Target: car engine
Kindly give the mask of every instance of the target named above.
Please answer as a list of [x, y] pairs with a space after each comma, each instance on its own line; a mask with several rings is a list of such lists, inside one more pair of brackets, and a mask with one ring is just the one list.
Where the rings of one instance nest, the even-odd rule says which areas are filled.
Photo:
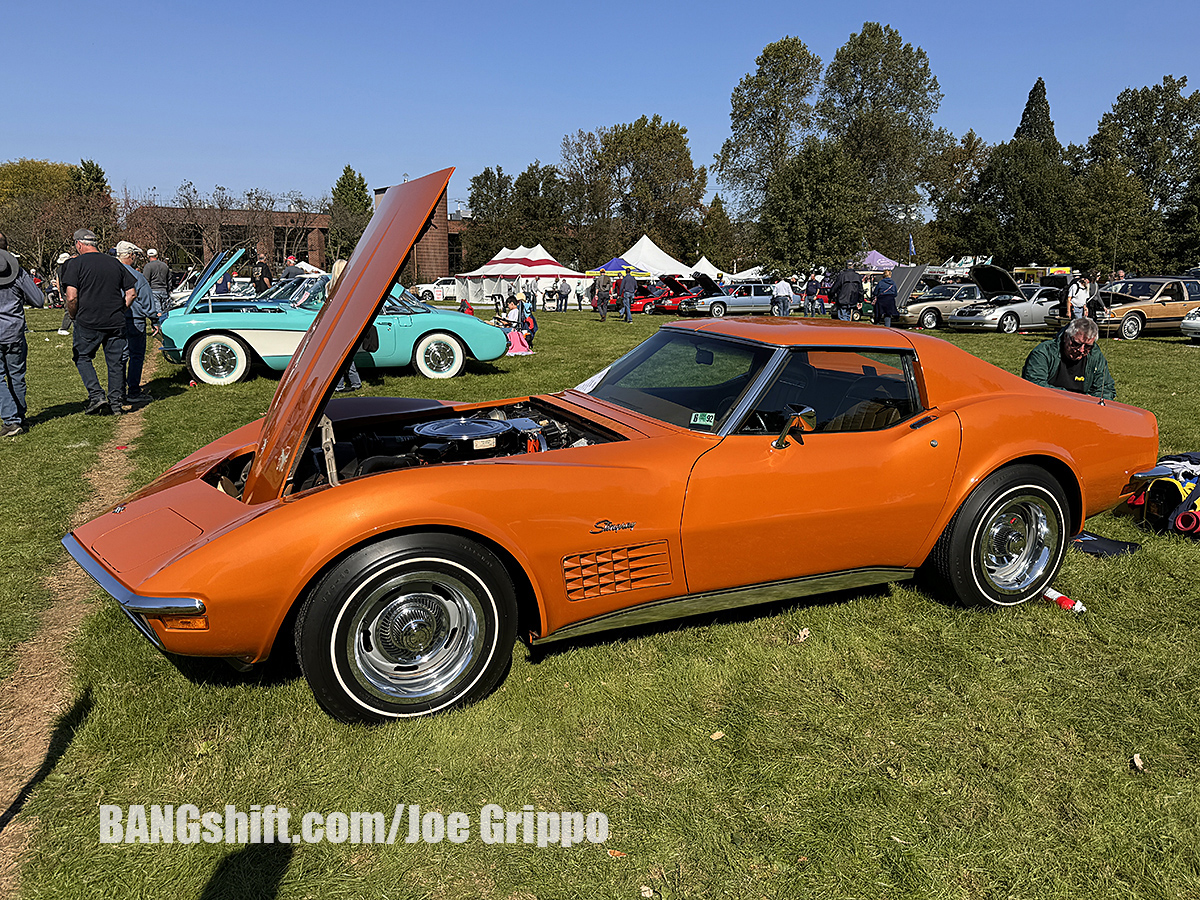
[[599, 429], [593, 423], [567, 416], [559, 410], [531, 401], [476, 410], [467, 416], [421, 418], [400, 422], [340, 423], [335, 426], [326, 419], [316, 431], [292, 481], [296, 491], [385, 471], [431, 465], [458, 463], [583, 446], [623, 439], [619, 435]]

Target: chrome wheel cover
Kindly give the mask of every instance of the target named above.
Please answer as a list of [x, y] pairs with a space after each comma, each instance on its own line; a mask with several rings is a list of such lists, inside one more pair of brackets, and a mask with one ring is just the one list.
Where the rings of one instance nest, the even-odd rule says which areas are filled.
[[[1047, 496], [1026, 489], [1004, 498], [982, 519], [977, 535], [975, 552], [977, 571], [992, 591], [1012, 597], [1012, 603], [1023, 602], [1024, 594], [1057, 562], [1062, 542], [1058, 511]], [[1007, 605], [1003, 599], [994, 599], [1000, 605]]]
[[437, 340], [429, 343], [424, 349], [422, 357], [424, 364], [429, 370], [440, 373], [452, 370], [456, 360], [456, 353], [454, 347], [444, 340]]
[[237, 351], [225, 342], [217, 342], [205, 346], [199, 356], [199, 363], [204, 372], [215, 378], [222, 379], [227, 378], [237, 369], [239, 362]]
[[385, 573], [368, 585], [346, 633], [345, 655], [356, 683], [373, 696], [390, 703], [417, 702], [446, 693], [465, 677], [472, 663], [480, 656], [485, 638], [482, 627], [483, 605], [474, 588], [454, 575], [430, 569]]

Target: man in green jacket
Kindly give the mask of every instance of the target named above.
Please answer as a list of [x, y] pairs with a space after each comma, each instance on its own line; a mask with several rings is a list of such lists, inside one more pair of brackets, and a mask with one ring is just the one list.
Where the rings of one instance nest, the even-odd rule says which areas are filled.
[[1103, 354], [1096, 344], [1100, 332], [1093, 318], [1074, 318], [1057, 336], [1036, 346], [1026, 359], [1022, 373], [1023, 378], [1037, 384], [1107, 399], [1115, 399], [1115, 383]]

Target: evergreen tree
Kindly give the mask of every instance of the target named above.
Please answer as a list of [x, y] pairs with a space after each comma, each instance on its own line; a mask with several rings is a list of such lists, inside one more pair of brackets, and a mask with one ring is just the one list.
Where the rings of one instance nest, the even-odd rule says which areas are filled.
[[1014, 140], [1021, 139], [1036, 141], [1044, 146], [1048, 151], [1056, 150], [1061, 154], [1062, 148], [1056, 137], [1045, 86], [1044, 80], [1039, 76], [1028, 96], [1021, 120], [1014, 134]]
[[109, 196], [110, 190], [104, 170], [92, 160], [81, 160], [79, 167], [72, 167], [71, 174], [71, 193], [78, 197]]
[[329, 211], [331, 220], [328, 238], [328, 252], [331, 259], [347, 258], [351, 255], [358, 241], [365, 230], [373, 213], [372, 200], [364, 177], [347, 163], [331, 191]]
[[725, 209], [721, 196], [717, 193], [705, 211], [701, 228], [699, 253], [720, 269], [731, 272], [736, 251], [737, 240], [734, 228]]

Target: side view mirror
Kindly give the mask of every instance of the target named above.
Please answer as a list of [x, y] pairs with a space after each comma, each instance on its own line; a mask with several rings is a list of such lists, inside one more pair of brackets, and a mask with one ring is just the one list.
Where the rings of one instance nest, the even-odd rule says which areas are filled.
[[785, 408], [785, 423], [778, 438], [772, 442], [772, 446], [777, 449], [789, 447], [788, 434], [795, 431], [798, 443], [803, 444], [803, 434], [815, 432], [817, 420], [816, 410], [809, 406], [797, 407], [790, 404]]

